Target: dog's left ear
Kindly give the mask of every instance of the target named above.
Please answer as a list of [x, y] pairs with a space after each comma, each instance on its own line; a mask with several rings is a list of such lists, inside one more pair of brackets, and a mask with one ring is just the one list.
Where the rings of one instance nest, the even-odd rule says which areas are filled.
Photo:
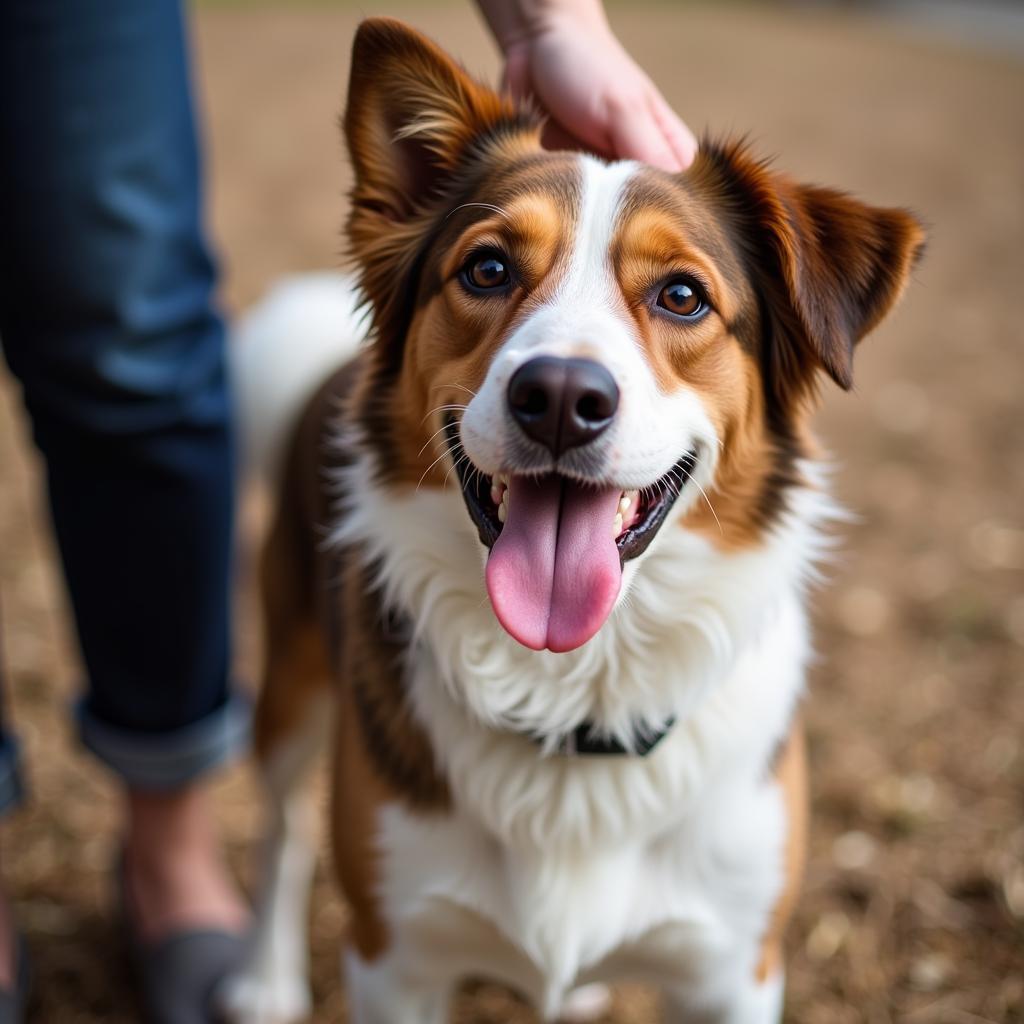
[[852, 387], [854, 346], [879, 323], [899, 299], [924, 248], [925, 232], [919, 221], [905, 209], [872, 207], [842, 192], [795, 183], [751, 157], [742, 145], [719, 147], [705, 145], [696, 172], [710, 181], [731, 213], [765, 316], [766, 369], [775, 399], [791, 404], [813, 389], [815, 370], [822, 369], [843, 389]]

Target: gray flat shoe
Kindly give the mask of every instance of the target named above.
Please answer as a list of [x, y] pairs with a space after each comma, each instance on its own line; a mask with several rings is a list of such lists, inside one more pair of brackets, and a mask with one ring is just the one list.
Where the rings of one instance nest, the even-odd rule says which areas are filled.
[[214, 991], [221, 981], [241, 965], [246, 942], [242, 936], [210, 929], [181, 932], [149, 946], [130, 941], [129, 955], [147, 1024], [210, 1024], [219, 1019], [212, 1004]]
[[26, 944], [23, 937], [18, 935], [15, 952], [16, 960], [16, 971], [15, 986], [13, 990], [0, 990], [0, 1024], [20, 1024], [24, 1021], [31, 988], [31, 965]]
[[[241, 966], [247, 947], [247, 936], [214, 928], [196, 928], [176, 932], [152, 944], [141, 940], [136, 929], [128, 897], [123, 853], [115, 871], [118, 902], [129, 964], [141, 1006], [144, 1024], [218, 1024], [222, 1020], [213, 1003], [214, 992], [222, 981]], [[1, 1016], [0, 1024], [7, 1024]]]

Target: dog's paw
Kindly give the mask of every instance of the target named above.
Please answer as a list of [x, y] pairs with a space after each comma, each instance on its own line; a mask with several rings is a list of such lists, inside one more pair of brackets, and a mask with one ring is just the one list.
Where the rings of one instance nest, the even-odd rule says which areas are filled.
[[312, 1007], [310, 989], [304, 978], [271, 973], [264, 975], [249, 970], [224, 980], [214, 995], [214, 1004], [221, 1020], [226, 1024], [296, 1024], [309, 1018]]
[[573, 990], [567, 997], [563, 1005], [559, 1020], [564, 1024], [588, 1024], [605, 1016], [611, 1008], [611, 994], [609, 988], [602, 984], [589, 984]]

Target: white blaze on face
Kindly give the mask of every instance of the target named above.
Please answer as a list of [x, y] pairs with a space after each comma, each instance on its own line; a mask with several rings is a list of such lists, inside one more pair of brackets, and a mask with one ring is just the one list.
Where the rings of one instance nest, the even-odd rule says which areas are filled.
[[[620, 556], [615, 541], [615, 521], [622, 492], [649, 486], [662, 479], [694, 444], [715, 436], [696, 394], [683, 390], [667, 396], [657, 385], [613, 270], [611, 251], [628, 182], [640, 169], [634, 162], [603, 163], [581, 155], [581, 202], [569, 263], [551, 298], [514, 330], [496, 354], [484, 382], [463, 416], [461, 431], [464, 449], [474, 464], [489, 475], [504, 472], [509, 476], [505, 524], [487, 562], [487, 584], [495, 614], [508, 632], [528, 648], [567, 651], [583, 645], [600, 629], [616, 602], [622, 583]], [[519, 367], [536, 356], [581, 357], [597, 361], [612, 373], [621, 397], [614, 422], [589, 446], [603, 467], [601, 481], [585, 484], [552, 475], [539, 482], [520, 476], [510, 458], [519, 429], [508, 412], [506, 395], [510, 379]]]
[[553, 296], [513, 332], [497, 352], [483, 384], [462, 419], [462, 443], [473, 462], [489, 473], [496, 471], [504, 464], [507, 440], [518, 428], [507, 413], [506, 394], [511, 377], [520, 366], [535, 356], [588, 357], [604, 363], [622, 389], [623, 353], [637, 347], [610, 263], [610, 247], [626, 182], [639, 170], [632, 161], [606, 165], [590, 157], [580, 156], [581, 198], [568, 267]]

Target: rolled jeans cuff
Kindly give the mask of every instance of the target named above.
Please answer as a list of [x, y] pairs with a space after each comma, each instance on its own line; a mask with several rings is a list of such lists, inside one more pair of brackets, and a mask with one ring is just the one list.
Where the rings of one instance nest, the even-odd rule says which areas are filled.
[[13, 737], [7, 734], [0, 733], [0, 818], [15, 809], [23, 802], [25, 790], [24, 779], [22, 771], [19, 745]]
[[228, 762], [248, 748], [251, 722], [251, 702], [241, 695], [233, 695], [222, 707], [196, 722], [170, 732], [151, 733], [128, 730], [114, 726], [95, 717], [84, 700], [77, 705], [76, 712], [80, 740], [85, 747], [133, 789], [156, 791], [179, 789]]

